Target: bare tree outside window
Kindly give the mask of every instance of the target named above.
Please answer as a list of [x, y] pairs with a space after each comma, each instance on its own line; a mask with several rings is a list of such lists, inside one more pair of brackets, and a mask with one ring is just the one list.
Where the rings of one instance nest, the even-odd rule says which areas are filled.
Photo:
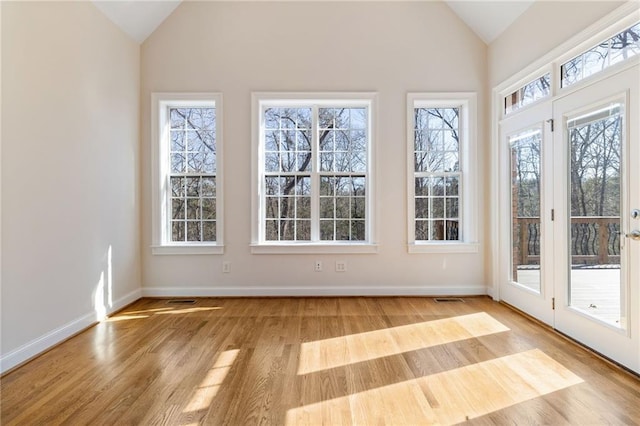
[[215, 108], [170, 108], [170, 172], [169, 176], [171, 215], [171, 242], [212, 242], [216, 240], [216, 131]]
[[[264, 233], [266, 241], [313, 241], [312, 228], [317, 225], [319, 241], [366, 241], [366, 197], [368, 158], [368, 109], [363, 107], [324, 107], [302, 106], [298, 107], [268, 107], [263, 110], [264, 129], [263, 142], [264, 164]], [[318, 202], [317, 218], [313, 216], [312, 202]], [[318, 188], [314, 194], [312, 187], [314, 178], [317, 182]]]
[[640, 22], [572, 59], [561, 66], [562, 83], [562, 87], [566, 87], [594, 74], [598, 73], [611, 66], [634, 56], [640, 54]]
[[460, 188], [461, 172], [460, 167], [459, 108], [414, 108], [414, 182], [415, 240], [420, 241], [445, 240], [460, 240]]

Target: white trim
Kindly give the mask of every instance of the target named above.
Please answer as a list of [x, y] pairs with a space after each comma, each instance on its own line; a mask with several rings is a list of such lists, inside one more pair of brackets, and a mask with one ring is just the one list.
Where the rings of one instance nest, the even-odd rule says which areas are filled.
[[[221, 93], [152, 93], [151, 100], [151, 147], [152, 159], [151, 163], [152, 201], [152, 241], [151, 250], [153, 255], [224, 254], [224, 162], [223, 101]], [[167, 143], [161, 142], [161, 138], [167, 137], [165, 129], [161, 128], [167, 119], [164, 109], [171, 106], [214, 106], [216, 111], [216, 238], [216, 242], [212, 244], [193, 243], [177, 244], [167, 242], [168, 225], [164, 218], [167, 213], [168, 205], [166, 198], [166, 192], [161, 189], [166, 184], [164, 178], [168, 172], [166, 162], [160, 160], [167, 157]]]
[[[407, 249], [409, 253], [473, 253], [478, 252], [479, 245], [477, 237], [478, 233], [478, 209], [477, 194], [478, 170], [476, 165], [477, 161], [478, 130], [477, 121], [477, 94], [473, 92], [421, 92], [421, 93], [407, 93], [406, 110], [406, 162], [407, 182], [406, 191], [407, 213]], [[432, 241], [424, 242], [415, 240], [414, 171], [414, 134], [413, 110], [417, 107], [458, 107], [462, 109], [459, 118], [459, 133], [461, 137], [459, 154], [461, 177], [459, 196], [460, 200], [461, 238], [460, 242], [442, 241]]]
[[[558, 83], [560, 77], [558, 63], [564, 58], [577, 55], [581, 53], [580, 49], [587, 49], [591, 47], [584, 47], [596, 42], [601, 37], [606, 40], [608, 34], [613, 35], [629, 26], [640, 19], [640, 9], [637, 1], [630, 0], [604, 17], [601, 18], [589, 27], [558, 46], [520, 71], [496, 86], [494, 90], [501, 94], [505, 92], [510, 88], [525, 80], [529, 76], [536, 73], [552, 64], [554, 69], [555, 74], [551, 74], [554, 79], [553, 87], [556, 91], [552, 93], [555, 95], [560, 86]], [[569, 87], [577, 85], [577, 83]]]
[[[253, 92], [251, 96], [251, 118], [252, 140], [251, 165], [251, 253], [258, 254], [337, 253], [377, 253], [378, 207], [376, 196], [377, 168], [377, 92]], [[297, 243], [265, 241], [262, 232], [263, 212], [264, 208], [261, 190], [261, 180], [264, 162], [261, 146], [262, 121], [261, 110], [264, 103], [282, 106], [300, 106], [301, 104], [319, 106], [334, 106], [365, 107], [369, 109], [368, 120], [367, 178], [366, 199], [366, 241], [351, 242], [327, 241], [317, 241]], [[312, 194], [312, 206], [315, 198]]]
[[414, 242], [408, 244], [408, 253], [412, 254], [421, 253], [478, 253], [480, 245], [479, 243], [475, 243], [453, 242], [447, 241], [445, 242], [434, 243], [426, 242]]
[[[26, 343], [12, 351], [0, 357], [0, 374], [5, 372], [28, 361], [77, 334], [96, 324], [98, 321], [96, 312], [90, 312], [63, 325], [41, 336]], [[137, 289], [130, 293], [115, 301], [108, 314], [115, 312], [136, 301], [142, 297], [143, 289]]]
[[347, 286], [343, 287], [329, 286], [307, 287], [274, 287], [252, 286], [238, 286], [234, 287], [147, 287], [142, 289], [143, 297], [257, 297], [264, 296], [277, 297], [293, 297], [302, 296], [306, 297], [323, 296], [446, 296], [481, 296], [487, 294], [485, 286], [464, 286], [410, 287], [386, 286], [377, 287], [365, 286]]
[[190, 245], [186, 244], [184, 245], [169, 245], [151, 246], [153, 256], [154, 255], [219, 255], [224, 254], [224, 245], [202, 245], [192, 244]]
[[373, 254], [378, 252], [379, 246], [375, 244], [357, 243], [340, 244], [312, 243], [294, 243], [290, 244], [284, 243], [282, 244], [251, 244], [251, 253], [254, 254]]

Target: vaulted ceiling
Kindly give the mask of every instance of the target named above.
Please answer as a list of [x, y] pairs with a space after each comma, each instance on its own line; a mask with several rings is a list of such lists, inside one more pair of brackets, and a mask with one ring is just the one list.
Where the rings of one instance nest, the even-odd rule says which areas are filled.
[[[496, 38], [519, 16], [536, 0], [504, 0], [500, 1], [474, 0], [443, 0], [486, 44], [490, 43]], [[111, 1], [105, 0], [92, 0], [97, 7], [119, 27], [137, 42], [142, 43], [180, 4], [182, 0], [143, 1], [139, 0]]]

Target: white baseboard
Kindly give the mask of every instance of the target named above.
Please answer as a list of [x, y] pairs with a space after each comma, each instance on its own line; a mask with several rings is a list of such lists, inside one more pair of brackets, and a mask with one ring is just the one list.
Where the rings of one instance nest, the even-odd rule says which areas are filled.
[[317, 296], [455, 296], [467, 295], [471, 296], [487, 294], [487, 288], [480, 286], [456, 287], [362, 287], [277, 287], [246, 287], [143, 287], [142, 292], [142, 297], [236, 297], [283, 296], [306, 296], [310, 297]]
[[[0, 357], [0, 374], [10, 370], [19, 365], [24, 363], [78, 333], [90, 327], [97, 322], [96, 313], [91, 312], [49, 332], [35, 339]], [[114, 302], [114, 304], [109, 310], [108, 314], [112, 313], [141, 298], [142, 294], [141, 290], [137, 289]]]

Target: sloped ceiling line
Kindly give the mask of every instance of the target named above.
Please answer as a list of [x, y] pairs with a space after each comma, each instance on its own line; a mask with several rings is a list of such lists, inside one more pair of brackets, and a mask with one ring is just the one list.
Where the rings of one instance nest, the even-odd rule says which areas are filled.
[[[506, 0], [501, 1], [473, 0], [443, 0], [485, 43], [490, 44], [494, 40], [524, 12], [535, 0]], [[142, 43], [180, 4], [182, 0], [145, 1], [137, 0], [92, 0], [95, 5], [116, 25], [138, 43]]]

